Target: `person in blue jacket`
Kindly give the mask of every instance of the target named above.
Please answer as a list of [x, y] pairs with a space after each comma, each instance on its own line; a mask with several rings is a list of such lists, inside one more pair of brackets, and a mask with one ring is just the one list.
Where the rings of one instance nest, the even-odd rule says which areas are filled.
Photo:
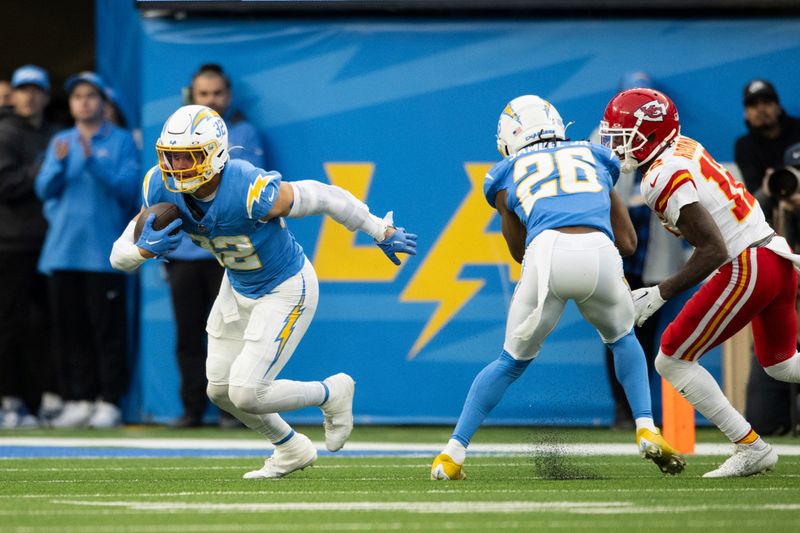
[[67, 80], [65, 88], [69, 95], [69, 107], [76, 126], [54, 136], [47, 149], [45, 160], [35, 180], [35, 192], [44, 204], [44, 212], [49, 225], [39, 263], [40, 272], [50, 275], [60, 374], [63, 383], [66, 405], [61, 414], [52, 421], [53, 427], [112, 427], [122, 423], [118, 404], [128, 385], [126, 328], [126, 276], [113, 270], [107, 259], [115, 240], [135, 211], [140, 181], [137, 150], [131, 134], [104, 120], [105, 82], [94, 72], [81, 72]]

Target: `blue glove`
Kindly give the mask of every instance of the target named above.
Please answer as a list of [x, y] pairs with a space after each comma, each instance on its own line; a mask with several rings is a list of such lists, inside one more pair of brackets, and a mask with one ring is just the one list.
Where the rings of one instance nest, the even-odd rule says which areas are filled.
[[156, 215], [151, 213], [146, 220], [140, 236], [135, 245], [158, 256], [164, 256], [174, 251], [178, 246], [182, 239], [180, 232], [171, 235], [169, 234], [181, 226], [182, 220], [179, 218], [173, 221], [161, 230], [156, 230], [152, 227]]
[[405, 253], [409, 255], [416, 255], [416, 245], [417, 235], [412, 233], [407, 233], [404, 228], [395, 228], [393, 225], [393, 212], [390, 211], [383, 219], [387, 224], [388, 227], [395, 229], [394, 233], [382, 241], [376, 243], [390, 260], [396, 265], [400, 265], [401, 261], [396, 255], [396, 253]]

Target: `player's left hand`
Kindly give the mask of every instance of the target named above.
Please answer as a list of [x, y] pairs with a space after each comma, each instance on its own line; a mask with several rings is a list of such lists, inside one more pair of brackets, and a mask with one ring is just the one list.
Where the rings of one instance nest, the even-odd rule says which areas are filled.
[[395, 255], [398, 253], [405, 253], [409, 255], [416, 255], [416, 245], [417, 235], [415, 234], [406, 232], [404, 228], [396, 227], [393, 226], [393, 213], [391, 210], [383, 219], [387, 226], [387, 237], [382, 241], [376, 241], [376, 243], [390, 260], [396, 265], [400, 265], [402, 261]]
[[657, 284], [656, 286], [637, 289], [632, 292], [635, 313], [634, 320], [636, 325], [640, 327], [644, 324], [646, 320], [667, 302], [662, 297]]

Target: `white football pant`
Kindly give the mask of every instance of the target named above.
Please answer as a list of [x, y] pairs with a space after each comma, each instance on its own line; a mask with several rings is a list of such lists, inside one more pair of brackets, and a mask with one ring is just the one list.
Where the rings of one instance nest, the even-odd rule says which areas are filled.
[[537, 356], [544, 341], [557, 324], [569, 299], [574, 300], [584, 318], [595, 327], [605, 343], [613, 343], [628, 333], [633, 326], [634, 310], [631, 293], [624, 279], [621, 258], [613, 242], [603, 233], [567, 234], [552, 230], [546, 230], [537, 236], [526, 248], [521, 276], [510, 305], [503, 348], [516, 359], [527, 360]]
[[275, 379], [292, 355], [311, 322], [317, 307], [319, 290], [317, 277], [310, 262], [306, 260], [301, 271], [279, 285], [268, 294], [256, 299], [245, 297], [232, 289], [226, 275], [208, 319], [207, 329], [209, 345], [207, 363], [208, 395], [215, 404], [234, 415], [249, 427], [261, 433], [274, 442], [288, 435], [292, 429], [275, 413], [293, 410], [312, 405], [320, 405], [325, 397], [325, 387], [319, 382], [304, 382]]

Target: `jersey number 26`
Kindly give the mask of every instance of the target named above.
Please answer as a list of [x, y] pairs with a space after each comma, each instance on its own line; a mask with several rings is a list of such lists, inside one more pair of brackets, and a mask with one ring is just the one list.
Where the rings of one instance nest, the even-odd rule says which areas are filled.
[[514, 167], [514, 181], [516, 185], [516, 194], [522, 208], [529, 217], [534, 206], [539, 199], [559, 195], [602, 191], [602, 186], [598, 180], [595, 168], [595, 159], [590, 149], [585, 147], [570, 147], [551, 152], [531, 153], [516, 160]]

